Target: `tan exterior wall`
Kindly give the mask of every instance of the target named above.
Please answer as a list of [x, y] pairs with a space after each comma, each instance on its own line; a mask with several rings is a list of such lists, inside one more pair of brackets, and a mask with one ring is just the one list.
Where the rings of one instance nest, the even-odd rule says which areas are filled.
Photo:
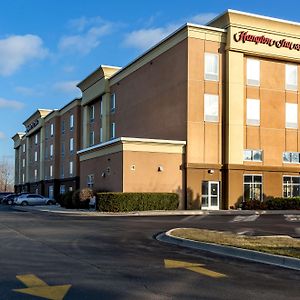
[[148, 138], [176, 140], [186, 140], [187, 100], [187, 38], [181, 42], [152, 60], [135, 71], [111, 86], [111, 93], [116, 93], [116, 111], [111, 117], [111, 122], [116, 122], [116, 137], [127, 136], [142, 138]]
[[94, 175], [94, 181], [95, 183], [93, 189], [96, 191], [104, 191], [123, 192], [123, 179], [122, 181], [123, 163], [122, 152], [116, 152], [118, 153], [109, 154], [91, 159], [85, 160], [80, 162], [80, 188], [88, 187], [87, 186], [88, 175]]

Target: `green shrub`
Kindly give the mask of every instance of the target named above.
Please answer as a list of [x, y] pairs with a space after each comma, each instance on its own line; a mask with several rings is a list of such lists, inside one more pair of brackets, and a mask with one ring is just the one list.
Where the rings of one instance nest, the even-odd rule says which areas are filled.
[[174, 210], [178, 208], [179, 203], [179, 199], [178, 194], [174, 193], [115, 193], [110, 192], [106, 193], [97, 193], [97, 210], [101, 211], [112, 212], [123, 212], [134, 211], [157, 210]]
[[264, 200], [265, 201], [251, 200], [243, 201], [241, 204], [242, 209], [247, 210], [254, 210], [258, 209], [259, 210], [288, 210], [288, 209], [292, 210], [294, 209], [299, 210], [300, 208], [300, 197], [288, 198], [282, 198], [280, 197], [276, 198], [270, 197]]

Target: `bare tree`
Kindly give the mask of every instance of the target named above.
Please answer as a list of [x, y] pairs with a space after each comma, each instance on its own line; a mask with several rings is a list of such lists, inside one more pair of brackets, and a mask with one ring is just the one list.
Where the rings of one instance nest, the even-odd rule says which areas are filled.
[[12, 163], [7, 160], [8, 159], [3, 158], [0, 162], [0, 191], [6, 192], [13, 192], [14, 188], [14, 167]]

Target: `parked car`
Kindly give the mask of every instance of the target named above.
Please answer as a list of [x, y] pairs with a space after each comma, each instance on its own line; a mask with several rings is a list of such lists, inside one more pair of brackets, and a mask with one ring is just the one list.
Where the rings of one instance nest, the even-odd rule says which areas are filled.
[[3, 198], [13, 193], [11, 192], [0, 192], [0, 203], [2, 203]]
[[25, 206], [30, 205], [51, 205], [56, 203], [57, 202], [53, 199], [47, 198], [41, 195], [35, 194], [24, 194], [15, 198], [14, 203], [14, 204], [19, 205]]
[[14, 200], [17, 194], [10, 194], [4, 197], [3, 198], [1, 202], [3, 204], [7, 204], [12, 205], [14, 202]]

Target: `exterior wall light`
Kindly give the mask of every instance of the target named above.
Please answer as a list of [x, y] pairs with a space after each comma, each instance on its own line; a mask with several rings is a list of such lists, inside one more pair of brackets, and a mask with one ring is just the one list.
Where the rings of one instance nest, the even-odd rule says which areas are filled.
[[214, 174], [214, 170], [213, 169], [209, 169], [208, 172], [210, 174]]
[[163, 170], [163, 166], [159, 166], [158, 168], [158, 172], [163, 172], [164, 168]]

